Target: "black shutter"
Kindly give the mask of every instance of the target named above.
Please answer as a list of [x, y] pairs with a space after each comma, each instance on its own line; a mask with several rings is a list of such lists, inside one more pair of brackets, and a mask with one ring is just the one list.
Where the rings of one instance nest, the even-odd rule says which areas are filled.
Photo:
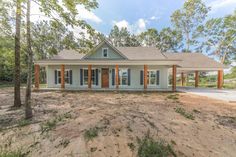
[[112, 84], [114, 87], [115, 83], [115, 69], [112, 69]]
[[80, 69], [80, 85], [83, 85], [83, 69]]
[[143, 70], [141, 70], [140, 73], [140, 85], [143, 85], [143, 79], [144, 73], [143, 75]]
[[56, 69], [54, 73], [55, 77], [54, 76], [55, 79], [55, 84], [57, 84], [57, 71]]
[[160, 78], [159, 80], [160, 72], [158, 70], [156, 73], [156, 84], [159, 85], [159, 82]]
[[69, 71], [70, 79], [70, 84], [74, 83], [72, 81], [73, 79], [72, 70]]
[[130, 69], [128, 69], [128, 85], [130, 86], [131, 81], [130, 78]]
[[97, 68], [95, 73], [96, 77], [96, 85], [98, 85], [98, 70]]

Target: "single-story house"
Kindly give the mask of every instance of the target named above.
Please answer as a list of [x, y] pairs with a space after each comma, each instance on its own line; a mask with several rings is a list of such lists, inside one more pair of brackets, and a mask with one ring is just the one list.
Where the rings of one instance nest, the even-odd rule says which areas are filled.
[[47, 83], [47, 88], [69, 89], [84, 90], [92, 89], [97, 90], [103, 89], [116, 90], [169, 90], [169, 75], [171, 70], [172, 81], [171, 90], [176, 91], [176, 77], [177, 73], [181, 73], [183, 82], [185, 73], [190, 72], [195, 72], [195, 85], [197, 88], [199, 79], [198, 78], [199, 72], [204, 71], [218, 71], [218, 88], [222, 88], [223, 80], [223, 69], [227, 67], [200, 53], [174, 53], [162, 52], [158, 49], [153, 47], [115, 47], [105, 40], [99, 44], [90, 52], [86, 54], [79, 53], [74, 50], [64, 50], [49, 59], [35, 61], [35, 88], [39, 89], [39, 74], [40, 66], [46, 67]]

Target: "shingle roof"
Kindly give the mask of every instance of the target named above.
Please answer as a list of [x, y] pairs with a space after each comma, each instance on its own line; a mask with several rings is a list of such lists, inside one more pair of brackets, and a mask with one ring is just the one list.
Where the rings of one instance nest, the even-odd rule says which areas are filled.
[[79, 53], [78, 51], [74, 50], [63, 50], [61, 51], [56, 55], [52, 57], [51, 56], [51, 60], [55, 60], [66, 59], [70, 60], [71, 59], [82, 59], [82, 57], [86, 54]]
[[160, 50], [154, 47], [116, 47], [119, 51], [125, 55], [128, 59], [133, 60], [167, 60], [168, 58], [164, 56]]
[[201, 53], [163, 53], [170, 59], [181, 59], [182, 61], [179, 65], [183, 68], [226, 68], [228, 67], [218, 62], [213, 59], [206, 56]]

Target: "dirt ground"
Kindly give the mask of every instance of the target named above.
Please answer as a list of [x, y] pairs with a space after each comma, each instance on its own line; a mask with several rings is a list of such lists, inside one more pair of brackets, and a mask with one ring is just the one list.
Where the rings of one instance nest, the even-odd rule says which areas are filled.
[[[160, 93], [156, 92], [148, 93], [136, 92], [138, 93], [116, 92], [61, 92], [57, 91], [45, 92], [32, 92], [32, 99], [34, 118], [31, 122], [23, 120], [24, 114], [23, 108], [19, 109], [11, 109], [10, 107], [13, 103], [13, 88], [4, 88], [0, 90], [0, 151], [8, 151], [19, 150], [23, 152], [28, 156], [57, 157], [71, 156], [76, 157], [133, 157], [137, 156], [138, 145], [137, 138], [142, 138], [149, 132], [154, 139], [163, 139], [172, 145], [174, 150], [178, 156], [215, 157], [236, 157], [236, 104], [216, 100], [204, 97], [183, 93], [174, 94], [172, 93]], [[190, 117], [176, 111], [180, 108], [186, 112]], [[89, 130], [95, 130], [95, 134], [86, 134]]]

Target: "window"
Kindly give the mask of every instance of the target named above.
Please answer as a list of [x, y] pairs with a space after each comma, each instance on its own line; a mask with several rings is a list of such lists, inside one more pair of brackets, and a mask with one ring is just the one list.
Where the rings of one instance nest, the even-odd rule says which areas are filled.
[[157, 71], [153, 70], [149, 70], [147, 73], [147, 84], [150, 85], [156, 85], [157, 83]]
[[[84, 85], [88, 85], [88, 69], [83, 69], [83, 83]], [[96, 76], [97, 77], [96, 73], [96, 69], [92, 69], [91, 72], [92, 70], [91, 79], [91, 83], [92, 85], [96, 85], [96, 78], [97, 80]]]
[[[70, 84], [70, 71], [71, 70], [67, 69], [66, 68], [64, 76], [65, 78], [64, 77], [65, 81], [65, 84]], [[57, 84], [60, 84], [61, 82], [61, 70], [57, 70]]]
[[119, 85], [128, 85], [128, 69], [119, 69]]
[[102, 49], [103, 53], [103, 57], [107, 58], [108, 56], [108, 48], [104, 48]]

